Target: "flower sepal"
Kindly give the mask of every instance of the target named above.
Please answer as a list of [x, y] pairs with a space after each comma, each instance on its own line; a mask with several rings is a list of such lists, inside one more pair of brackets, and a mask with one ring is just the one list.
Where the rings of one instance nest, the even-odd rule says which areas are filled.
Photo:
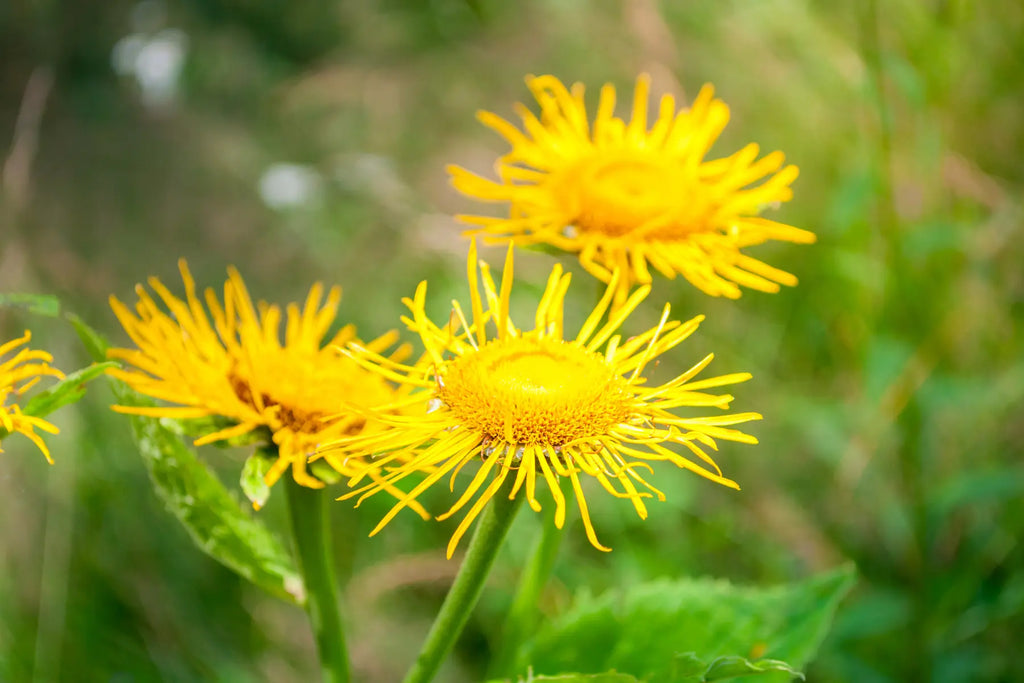
[[[177, 435], [195, 440], [212, 433], [222, 432], [239, 424], [238, 422], [220, 415], [213, 415], [197, 418], [178, 418], [166, 417], [160, 418], [162, 425]], [[267, 427], [261, 427], [249, 432], [230, 436], [209, 443], [220, 448], [230, 448], [265, 445], [272, 443], [272, 433]]]

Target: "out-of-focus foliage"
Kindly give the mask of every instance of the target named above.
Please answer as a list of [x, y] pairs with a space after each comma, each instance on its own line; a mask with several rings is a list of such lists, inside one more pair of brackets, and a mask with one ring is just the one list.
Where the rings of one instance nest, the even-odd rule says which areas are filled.
[[[257, 297], [294, 301], [315, 279], [343, 285], [342, 316], [369, 334], [396, 326], [401, 298], [429, 277], [434, 317], [443, 317], [460, 284], [466, 246], [450, 214], [479, 209], [449, 189], [442, 168], [451, 161], [485, 174], [503, 145], [472, 117], [479, 107], [508, 116], [529, 72], [628, 88], [641, 69], [652, 73], [653, 89], [691, 96], [709, 80], [734, 113], [719, 147], [731, 152], [752, 139], [801, 166], [793, 200], [771, 216], [818, 233], [818, 245], [758, 247], [754, 254], [800, 276], [801, 284], [774, 296], [748, 292], [738, 302], [708, 299], [679, 282], [657, 281], [650, 300], [672, 300], [677, 314], [707, 313], [700, 335], [651, 373], [666, 378], [713, 349], [720, 372], [751, 370], [756, 377], [737, 391], [736, 409], [762, 411], [758, 447], [725, 447], [715, 458], [744, 491], [715, 490], [676, 472], [658, 478], [670, 497], [641, 522], [608, 500], [591, 511], [614, 553], [599, 554], [570, 532], [540, 607], [549, 619], [566, 611], [570, 587], [587, 586], [596, 594], [660, 576], [711, 575], [761, 585], [792, 581], [852, 559], [861, 575], [808, 673], [809, 680], [874, 682], [1022, 680], [1024, 669], [1012, 653], [1024, 625], [1024, 468], [1021, 464], [1024, 392], [1024, 166], [1024, 5], [1009, 0], [831, 3], [784, 0], [714, 3], [412, 0], [264, 2], [254, 0], [34, 3], [18, 0], [0, 5], [0, 292], [49, 292], [107, 335], [119, 330], [105, 300], [154, 274], [173, 282], [177, 257], [187, 257], [200, 284], [218, 284], [228, 262], [243, 268]], [[9, 438], [0, 474], [0, 680], [309, 681], [315, 661], [302, 610], [276, 602], [199, 552], [152, 492], [125, 419], [109, 412], [112, 395], [96, 381], [83, 401], [57, 412], [53, 468]], [[451, 525], [398, 520], [371, 541], [364, 538], [388, 505], [370, 500], [356, 514], [340, 502], [333, 509], [338, 564], [346, 578], [354, 666], [363, 681], [399, 679], [458, 565], [442, 558]], [[441, 680], [480, 681], [515, 579], [540, 519], [526, 510], [517, 522], [482, 603]], [[33, 340], [53, 352], [59, 367], [83, 367], [88, 359], [63, 322], [32, 317]], [[201, 451], [229, 488], [237, 486], [247, 449]], [[539, 292], [553, 256], [522, 253], [516, 269]], [[591, 306], [597, 291], [581, 272], [573, 290], [580, 312]], [[3, 310], [0, 332], [21, 331], [31, 312]], [[272, 495], [260, 515], [271, 528], [282, 524], [283, 506]], [[657, 319], [654, 304], [635, 324], [638, 331]], [[423, 503], [439, 511], [447, 500], [437, 491]]]
[[[614, 589], [596, 598], [584, 589], [567, 612], [541, 627], [520, 653], [519, 669], [551, 674], [566, 671], [593, 673], [615, 671], [633, 674], [652, 681], [664, 681], [679, 675], [679, 653], [691, 653], [685, 672], [701, 675], [726, 670], [753, 673], [757, 666], [740, 658], [782, 660], [772, 662], [764, 671], [799, 671], [811, 659], [826, 634], [837, 605], [853, 584], [853, 571], [846, 567], [802, 583], [770, 589], [741, 588], [722, 580], [700, 579], [662, 580], [624, 589]], [[768, 680], [791, 680], [786, 675]]]

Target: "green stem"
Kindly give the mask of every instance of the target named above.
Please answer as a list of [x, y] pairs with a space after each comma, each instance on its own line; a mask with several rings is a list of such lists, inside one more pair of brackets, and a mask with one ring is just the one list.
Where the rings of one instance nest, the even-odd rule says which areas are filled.
[[433, 679], [446, 656], [453, 647], [478, 600], [495, 559], [523, 499], [522, 494], [510, 501], [508, 497], [514, 478], [509, 476], [506, 482], [495, 494], [486, 507], [478, 522], [462, 565], [429, 632], [416, 661], [405, 678], [403, 683], [427, 683]]
[[287, 476], [286, 491], [291, 529], [299, 566], [304, 579], [307, 592], [306, 609], [317, 646], [323, 683], [348, 683], [350, 679], [349, 665], [334, 573], [330, 552], [330, 530], [326, 522], [326, 509], [328, 498], [323, 492], [301, 486]]
[[502, 629], [497, 651], [488, 668], [488, 680], [511, 674], [517, 648], [529, 634], [537, 622], [537, 606], [541, 592], [544, 588], [551, 573], [561, 545], [563, 533], [554, 523], [555, 507], [553, 503], [546, 507], [541, 529], [519, 581], [516, 593]]

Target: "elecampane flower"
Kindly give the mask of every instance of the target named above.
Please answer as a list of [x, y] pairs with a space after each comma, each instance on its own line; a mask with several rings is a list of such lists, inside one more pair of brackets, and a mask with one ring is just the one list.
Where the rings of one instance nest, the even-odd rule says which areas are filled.
[[[284, 314], [279, 306], [262, 303], [254, 307], [240, 274], [231, 267], [223, 292], [223, 305], [212, 288], [205, 291], [206, 312], [184, 260], [179, 265], [186, 292], [184, 301], [170, 292], [157, 278], [150, 278], [149, 285], [163, 303], [163, 307], [140, 284], [135, 315], [116, 298], [110, 297], [113, 310], [138, 349], [111, 349], [109, 356], [121, 360], [129, 367], [108, 371], [139, 392], [176, 405], [148, 407], [113, 406], [119, 412], [169, 418], [226, 418], [230, 425], [198, 438], [197, 446], [268, 429], [280, 456], [266, 475], [266, 483], [272, 486], [289, 467], [297, 484], [319, 489], [324, 483], [307, 472], [307, 457], [319, 444], [368, 428], [358, 406], [375, 406], [392, 402], [396, 395], [391, 385], [377, 373], [369, 372], [340, 352], [339, 346], [356, 341], [354, 326], [346, 326], [330, 337], [326, 336], [336, 316], [341, 293], [336, 286], [325, 295], [321, 283], [314, 284], [303, 306], [289, 304]], [[365, 345], [380, 353], [393, 345], [398, 335], [393, 331]], [[403, 359], [409, 350], [401, 347], [392, 358]], [[284, 343], [280, 337], [281, 322], [285, 322]]]
[[[59, 430], [56, 426], [42, 418], [24, 414], [17, 403], [9, 402], [9, 398], [21, 396], [45, 376], [61, 379], [65, 376], [61, 371], [51, 366], [52, 355], [44, 351], [31, 349], [26, 346], [31, 338], [31, 334], [27, 329], [22, 337], [0, 344], [0, 439], [9, 434], [17, 432], [31, 440], [39, 449], [52, 465], [53, 461], [48, 448], [35, 429], [52, 434], [58, 434]], [[3, 358], [16, 349], [20, 349], [6, 360]]]
[[[670, 320], [667, 304], [657, 326], [625, 341], [617, 330], [649, 292], [649, 286], [636, 291], [613, 313], [607, 313], [621, 276], [614, 272], [605, 294], [574, 337], [563, 335], [563, 302], [571, 277], [555, 265], [537, 308], [531, 331], [516, 326], [508, 313], [513, 274], [513, 255], [510, 247], [499, 290], [484, 263], [479, 263], [483, 291], [477, 275], [476, 242], [470, 248], [468, 270], [471, 306], [468, 318], [458, 301], [452, 301], [452, 320], [440, 327], [425, 314], [426, 282], [420, 284], [413, 299], [404, 300], [412, 315], [402, 320], [419, 335], [426, 350], [425, 361], [412, 366], [394, 362], [372, 350], [350, 343], [353, 358], [382, 377], [418, 389], [408, 400], [419, 403], [419, 413], [377, 416], [388, 429], [346, 438], [320, 451], [329, 460], [377, 453], [363, 464], [383, 475], [345, 496], [366, 498], [416, 473], [426, 473], [376, 526], [372, 536], [422, 493], [449, 475], [453, 491], [457, 473], [468, 463], [479, 460], [482, 464], [442, 520], [469, 506], [448, 547], [449, 558], [468, 527], [510, 476], [514, 478], [510, 498], [524, 494], [533, 510], [540, 510], [535, 488], [546, 483], [556, 504], [556, 525], [563, 526], [567, 505], [558, 480], [569, 479], [591, 544], [603, 551], [590, 519], [582, 482], [592, 477], [609, 495], [630, 500], [641, 519], [647, 516], [644, 498], [665, 496], [648, 480], [652, 462], [665, 461], [728, 487], [739, 487], [722, 473], [705, 449], [716, 449], [715, 438], [756, 444], [755, 438], [727, 426], [761, 418], [752, 412], [693, 417], [677, 415], [677, 408], [728, 408], [733, 396], [707, 393], [703, 390], [748, 380], [747, 372], [697, 380], [697, 376], [712, 360], [711, 354], [670, 382], [651, 385], [643, 373], [649, 362], [680, 344], [698, 328], [702, 315], [685, 322]], [[349, 485], [358, 486], [366, 472], [352, 478]], [[669, 446], [680, 447], [696, 459], [685, 457]]]
[[479, 200], [510, 203], [509, 217], [460, 216], [490, 241], [510, 238], [520, 245], [543, 244], [578, 254], [582, 266], [606, 284], [614, 271], [621, 271], [613, 305], [622, 305], [635, 283], [651, 283], [651, 268], [670, 279], [679, 274], [709, 295], [738, 298], [741, 285], [766, 292], [778, 292], [780, 284], [796, 285], [796, 277], [743, 253], [743, 248], [773, 240], [807, 243], [816, 241], [813, 233], [758, 216], [762, 208], [791, 199], [790, 185], [799, 174], [796, 165], [783, 166], [784, 155], [777, 151], [758, 159], [759, 147], [754, 143], [725, 158], [704, 159], [729, 120], [729, 109], [706, 84], [690, 108], [679, 111], [672, 95], [662, 96], [654, 126], [648, 127], [649, 77], [641, 74], [635, 85], [632, 118], [628, 123], [614, 115], [616, 92], [609, 83], [602, 88], [593, 125], [588, 120], [582, 83], [569, 90], [554, 76], [531, 77], [526, 81], [540, 106], [540, 117], [518, 104], [523, 130], [492, 113], [479, 111], [478, 119], [507, 139], [512, 149], [496, 162], [497, 182], [485, 179], [457, 166], [448, 167], [456, 190]]

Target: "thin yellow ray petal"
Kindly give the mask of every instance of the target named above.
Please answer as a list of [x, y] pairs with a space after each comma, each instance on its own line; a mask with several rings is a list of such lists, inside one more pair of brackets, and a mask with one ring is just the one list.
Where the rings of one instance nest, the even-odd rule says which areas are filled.
[[[515, 481], [509, 496], [510, 500], [514, 498], [522, 486], [524, 482], [534, 479], [535, 473], [535, 466], [536, 448], [532, 446], [526, 446], [523, 455], [519, 462]], [[527, 494], [528, 501], [532, 509], [536, 511], [540, 511], [539, 503]], [[532, 487], [528, 484], [528, 490]]]
[[[402, 497], [405, 493], [385, 480], [380, 475], [378, 471], [374, 470], [370, 472], [370, 476], [379, 486], [384, 491], [390, 494], [396, 498]], [[416, 500], [411, 500], [407, 503], [407, 507], [411, 509], [425, 521], [430, 520], [431, 516], [422, 505]]]
[[655, 328], [655, 331], [635, 367], [630, 378], [630, 383], [635, 380], [651, 358], [653, 350], [663, 329], [664, 329], [670, 313], [670, 304], [666, 303], [663, 308], [663, 311], [658, 323]]
[[232, 426], [203, 436], [194, 441], [195, 446], [201, 446], [238, 436], [246, 434], [256, 429], [259, 425], [251, 422], [242, 422]]
[[646, 135], [647, 129], [647, 112], [650, 84], [650, 75], [642, 74], [637, 77], [634, 89], [634, 95], [632, 117], [626, 131], [626, 142], [632, 145], [639, 146]]
[[558, 480], [549, 463], [558, 457], [553, 448], [549, 446], [545, 446], [545, 453], [540, 455], [538, 459], [541, 469], [543, 475], [546, 480], [556, 506], [555, 521], [556, 527], [560, 529], [563, 527], [566, 515], [566, 509], [565, 498], [561, 490]]
[[606, 324], [586, 346], [588, 351], [593, 351], [600, 347], [622, 324], [629, 316], [639, 303], [647, 297], [651, 289], [650, 285], [644, 285], [636, 290], [610, 317]]
[[577, 500], [586, 533], [588, 539], [595, 548], [605, 552], [610, 552], [611, 548], [604, 546], [598, 541], [589, 513], [580, 482], [575, 470], [570, 469], [569, 474], [574, 492]]
[[483, 508], [490, 500], [500, 488], [506, 479], [509, 470], [503, 468], [500, 473], [485, 490], [460, 523], [449, 542], [447, 549], [447, 558], [451, 559], [460, 540]]
[[183, 419], [207, 417], [211, 414], [209, 410], [204, 408], [196, 407], [152, 406], [126, 406], [114, 405], [110, 408], [116, 413], [154, 417], [167, 417], [173, 419]]
[[510, 242], [508, 248], [504, 265], [499, 301], [499, 310], [498, 327], [499, 339], [505, 339], [509, 333], [509, 302], [513, 278], [514, 243]]
[[486, 341], [482, 303], [480, 297], [477, 260], [477, 250], [476, 239], [471, 239], [467, 260], [467, 278], [469, 283], [473, 320], [473, 328], [476, 335], [478, 347], [483, 345]]
[[[374, 536], [382, 529], [403, 509], [410, 506], [411, 502], [417, 498], [419, 494], [426, 490], [446, 474], [447, 470], [456, 465], [458, 460], [453, 458], [446, 463], [436, 471], [430, 474], [408, 493], [400, 497], [398, 501], [378, 523], [370, 533], [369, 536]], [[362, 502], [363, 498], [360, 498], [356, 505], [357, 507]]]
[[612, 274], [610, 279], [601, 298], [581, 327], [575, 341], [580, 344], [585, 344], [596, 329], [600, 321], [606, 312], [611, 302], [614, 292], [618, 285], [621, 275], [620, 271], [616, 270]]
[[503, 456], [501, 450], [496, 450], [486, 458], [484, 462], [462, 494], [452, 506], [444, 513], [435, 517], [439, 521], [443, 521], [447, 519], [464, 506], [480, 488], [493, 467], [498, 464]]
[[22, 434], [32, 442], [42, 453], [49, 464], [53, 465], [54, 463], [50, 451], [42, 438], [30, 429], [17, 431]]
[[[13, 349], [27, 343], [31, 340], [31, 333], [29, 330], [25, 330], [23, 336], [20, 337], [0, 345], [0, 356], [5, 355]], [[111, 296], [110, 299], [114, 302], [120, 303], [115, 297]]]
[[556, 263], [549, 276], [542, 296], [537, 308], [535, 318], [535, 329], [540, 330], [546, 330], [548, 323], [548, 309], [550, 305], [561, 276], [562, 270], [561, 264]]

